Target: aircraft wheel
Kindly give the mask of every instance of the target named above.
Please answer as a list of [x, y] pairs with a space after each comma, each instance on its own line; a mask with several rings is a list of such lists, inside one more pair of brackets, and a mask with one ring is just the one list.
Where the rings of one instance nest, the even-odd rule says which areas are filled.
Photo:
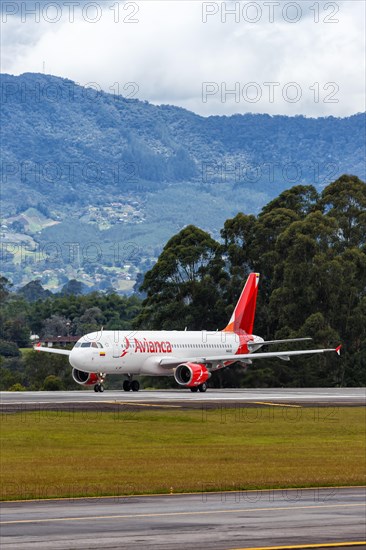
[[191, 392], [197, 392], [198, 391], [198, 387], [192, 387], [190, 388]]
[[126, 391], [126, 392], [131, 390], [131, 384], [129, 380], [125, 380], [123, 383], [123, 390]]
[[131, 387], [132, 391], [136, 392], [139, 391], [140, 387], [140, 385], [138, 381], [137, 380], [133, 380], [131, 383]]
[[104, 392], [104, 385], [103, 384], [99, 384], [99, 392]]
[[199, 391], [202, 392], [206, 392], [207, 390], [207, 385], [208, 384], [204, 383], [199, 386], [198, 387]]
[[97, 392], [99, 392], [99, 384], [96, 384], [94, 387], [94, 391]]

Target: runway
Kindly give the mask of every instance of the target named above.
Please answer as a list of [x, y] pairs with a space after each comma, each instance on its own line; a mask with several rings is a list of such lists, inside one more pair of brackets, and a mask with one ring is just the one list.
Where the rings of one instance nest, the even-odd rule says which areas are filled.
[[28, 410], [53, 409], [62, 410], [71, 408], [75, 410], [82, 409], [112, 410], [116, 407], [126, 406], [133, 407], [137, 410], [144, 407], [193, 409], [202, 407], [213, 408], [225, 406], [229, 407], [262, 406], [362, 406], [366, 406], [366, 388], [322, 388], [298, 389], [280, 388], [278, 389], [210, 389], [205, 393], [193, 393], [186, 389], [150, 391], [142, 390], [138, 392], [108, 391], [101, 393], [96, 393], [92, 390], [48, 392], [0, 392], [0, 406], [2, 412], [14, 412]]
[[1, 518], [1, 550], [20, 549], [95, 549], [99, 548], [118, 549], [133, 548], [137, 550], [153, 548], [161, 550], [182, 550], [187, 548], [220, 550], [224, 549], [278, 547], [291, 548], [297, 546], [319, 548], [366, 548], [365, 501], [365, 488], [351, 488], [306, 489], [193, 494], [179, 495], [99, 498], [6, 503], [2, 503]]

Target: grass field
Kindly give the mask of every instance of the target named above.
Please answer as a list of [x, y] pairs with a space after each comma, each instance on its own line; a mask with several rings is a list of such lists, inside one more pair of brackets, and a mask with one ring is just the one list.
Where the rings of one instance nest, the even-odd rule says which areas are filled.
[[68, 411], [58, 412], [40, 411], [3, 415], [1, 431], [1, 499], [20, 499], [180, 492], [314, 486], [359, 485], [366, 483], [366, 412], [364, 408], [301, 408], [266, 407], [256, 408], [183, 411], [179, 409], [160, 410], [132, 408], [115, 412], [88, 411], [80, 412]]

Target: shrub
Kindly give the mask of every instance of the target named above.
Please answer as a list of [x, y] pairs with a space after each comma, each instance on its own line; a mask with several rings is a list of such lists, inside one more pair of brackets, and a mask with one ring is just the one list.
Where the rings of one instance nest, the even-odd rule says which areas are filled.
[[5, 340], [0, 340], [0, 355], [4, 356], [5, 357], [18, 357], [20, 356], [20, 352], [18, 347], [16, 343], [7, 341]]
[[8, 390], [8, 391], [17, 392], [22, 391], [26, 391], [27, 389], [26, 387], [19, 383], [14, 383]]
[[63, 384], [60, 378], [54, 375], [50, 375], [45, 378], [42, 388], [42, 390], [47, 391], [58, 391], [63, 389]]

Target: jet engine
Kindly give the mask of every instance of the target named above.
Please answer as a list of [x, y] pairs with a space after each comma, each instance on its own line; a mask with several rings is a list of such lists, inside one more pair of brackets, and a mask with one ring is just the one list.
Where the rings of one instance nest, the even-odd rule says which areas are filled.
[[211, 375], [205, 366], [205, 365], [188, 362], [180, 365], [175, 369], [174, 376], [177, 383], [184, 386], [192, 388], [199, 386], [205, 383]]
[[85, 386], [95, 385], [99, 383], [100, 381], [100, 377], [98, 374], [94, 373], [90, 373], [79, 370], [75, 368], [73, 368], [72, 372], [72, 376], [75, 382], [76, 382], [81, 385], [87, 385]]

